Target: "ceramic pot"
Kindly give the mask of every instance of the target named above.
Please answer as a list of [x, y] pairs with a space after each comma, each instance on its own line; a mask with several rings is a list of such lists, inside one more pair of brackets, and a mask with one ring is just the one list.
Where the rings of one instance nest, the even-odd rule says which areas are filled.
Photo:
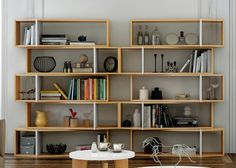
[[47, 126], [48, 122], [47, 116], [45, 112], [40, 111], [36, 111], [36, 115], [35, 124], [37, 127], [43, 127]]
[[78, 118], [70, 118], [70, 127], [78, 127], [78, 122], [79, 124]]

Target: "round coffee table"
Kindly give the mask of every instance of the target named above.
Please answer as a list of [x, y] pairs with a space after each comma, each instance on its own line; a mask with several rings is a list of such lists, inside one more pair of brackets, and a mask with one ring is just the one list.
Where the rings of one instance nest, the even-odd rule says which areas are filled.
[[123, 151], [119, 153], [115, 153], [111, 151], [101, 151], [103, 152], [97, 151], [96, 153], [92, 153], [91, 150], [86, 150], [82, 151], [76, 151], [69, 153], [69, 157], [72, 159], [72, 168], [87, 168], [88, 162], [89, 161], [109, 161], [114, 160], [115, 164], [115, 168], [128, 168], [128, 159], [132, 158], [136, 155], [135, 154], [133, 151], [123, 150]]

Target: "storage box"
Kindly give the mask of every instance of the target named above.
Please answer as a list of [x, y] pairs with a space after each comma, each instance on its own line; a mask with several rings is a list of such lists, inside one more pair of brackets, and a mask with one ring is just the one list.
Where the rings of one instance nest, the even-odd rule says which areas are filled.
[[28, 146], [30, 145], [26, 146], [20, 146], [20, 153], [23, 154], [35, 154], [35, 146], [33, 145]]
[[20, 140], [20, 145], [23, 146], [30, 146], [35, 145], [35, 136], [22, 136]]

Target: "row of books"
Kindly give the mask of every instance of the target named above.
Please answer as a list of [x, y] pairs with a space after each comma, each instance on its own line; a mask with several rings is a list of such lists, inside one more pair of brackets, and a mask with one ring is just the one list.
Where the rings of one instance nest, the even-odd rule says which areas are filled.
[[211, 69], [211, 50], [194, 50], [190, 56], [190, 58], [188, 59], [180, 70], [180, 72], [186, 72], [186, 70], [188, 66], [188, 71], [191, 72], [197, 73], [198, 72], [204, 73], [205, 72], [209, 72], [211, 71], [210, 67]]
[[155, 128], [170, 127], [174, 127], [174, 125], [170, 115], [168, 112], [168, 107], [164, 105], [158, 105], [154, 104], [156, 105], [146, 105], [144, 106], [144, 110], [143, 127], [146, 128]]
[[41, 90], [40, 93], [40, 99], [43, 100], [60, 100], [62, 95], [58, 90]]
[[24, 36], [23, 43], [25, 45], [35, 45], [36, 43], [36, 35], [35, 30], [36, 32], [35, 28], [35, 24], [30, 25], [32, 26], [25, 26], [24, 29], [24, 34], [23, 38]]
[[107, 96], [106, 97], [107, 92], [106, 90], [107, 86], [106, 79], [102, 78], [91, 78], [85, 79], [79, 78], [77, 79], [73, 79], [70, 81], [68, 95], [68, 100], [106, 100]]

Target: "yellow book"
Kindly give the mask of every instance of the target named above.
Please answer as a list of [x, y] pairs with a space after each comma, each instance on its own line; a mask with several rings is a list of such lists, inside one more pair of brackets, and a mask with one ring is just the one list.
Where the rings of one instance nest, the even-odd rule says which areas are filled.
[[97, 79], [94, 79], [94, 100], [97, 100]]
[[59, 93], [59, 91], [57, 90], [41, 90], [40, 93]]
[[53, 83], [54, 87], [59, 91], [66, 101], [68, 98], [67, 96], [57, 83]]

